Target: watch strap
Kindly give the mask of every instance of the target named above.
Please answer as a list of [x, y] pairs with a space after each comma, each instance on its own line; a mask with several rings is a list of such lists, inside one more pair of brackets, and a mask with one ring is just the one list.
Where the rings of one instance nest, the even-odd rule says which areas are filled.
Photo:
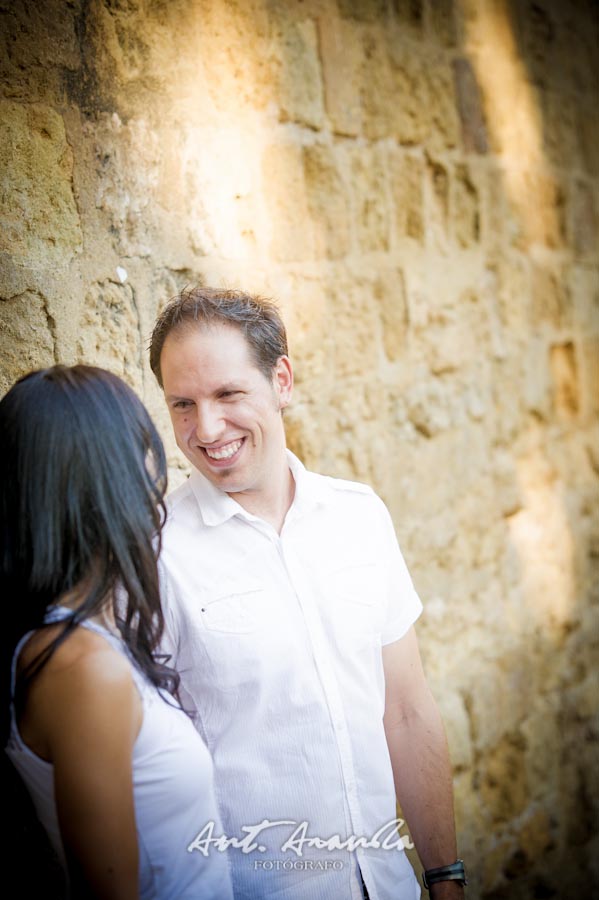
[[426, 870], [422, 874], [422, 878], [424, 886], [427, 890], [433, 884], [444, 881], [456, 881], [463, 885], [467, 885], [465, 870], [463, 860], [459, 859], [452, 864]]

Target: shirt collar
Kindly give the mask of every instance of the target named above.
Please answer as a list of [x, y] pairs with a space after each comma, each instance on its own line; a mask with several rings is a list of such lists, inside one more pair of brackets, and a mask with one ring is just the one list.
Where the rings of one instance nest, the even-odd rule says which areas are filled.
[[[238, 515], [249, 520], [257, 519], [230, 496], [212, 484], [198, 469], [194, 468], [190, 476], [190, 485], [199, 507], [204, 523], [209, 526], [217, 526]], [[295, 494], [291, 509], [295, 512], [301, 514], [311, 507], [323, 501], [322, 490], [317, 490], [317, 476], [307, 471], [299, 459], [291, 451], [286, 450], [288, 464], [295, 481]]]

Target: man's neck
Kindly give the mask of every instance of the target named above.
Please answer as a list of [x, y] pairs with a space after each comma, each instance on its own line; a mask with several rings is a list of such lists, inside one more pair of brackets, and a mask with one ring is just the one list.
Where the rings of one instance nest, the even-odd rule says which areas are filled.
[[230, 493], [229, 496], [242, 506], [246, 511], [267, 522], [280, 534], [287, 514], [293, 502], [295, 494], [295, 482], [285, 454], [280, 468], [273, 476], [268, 486], [263, 490]]

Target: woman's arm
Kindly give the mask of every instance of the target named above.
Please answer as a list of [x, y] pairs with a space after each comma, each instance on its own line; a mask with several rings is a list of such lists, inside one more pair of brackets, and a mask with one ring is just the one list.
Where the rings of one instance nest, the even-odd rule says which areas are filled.
[[80, 627], [58, 650], [33, 684], [27, 703], [27, 722], [54, 766], [55, 794], [59, 822], [75, 895], [102, 900], [138, 900], [138, 854], [133, 795], [132, 751], [143, 717], [141, 700], [133, 681], [129, 663], [122, 655], [108, 646], [103, 638]]

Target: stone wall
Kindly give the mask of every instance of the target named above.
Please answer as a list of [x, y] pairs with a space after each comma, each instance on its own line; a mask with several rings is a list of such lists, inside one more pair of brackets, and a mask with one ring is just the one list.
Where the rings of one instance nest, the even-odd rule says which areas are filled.
[[599, 424], [599, 165], [597, 3], [592, 0], [244, 0], [0, 0], [2, 28], [0, 300], [2, 390], [30, 368], [83, 360], [110, 367], [142, 394], [167, 442], [174, 484], [184, 473], [145, 352], [156, 311], [185, 284], [242, 286], [279, 299], [287, 320], [297, 375], [297, 396], [288, 417], [289, 444], [312, 468], [372, 483], [392, 509], [398, 535], [426, 609], [419, 628], [425, 666], [445, 717], [453, 757], [460, 847], [471, 872], [470, 898], [591, 897], [599, 892], [597, 661]]

